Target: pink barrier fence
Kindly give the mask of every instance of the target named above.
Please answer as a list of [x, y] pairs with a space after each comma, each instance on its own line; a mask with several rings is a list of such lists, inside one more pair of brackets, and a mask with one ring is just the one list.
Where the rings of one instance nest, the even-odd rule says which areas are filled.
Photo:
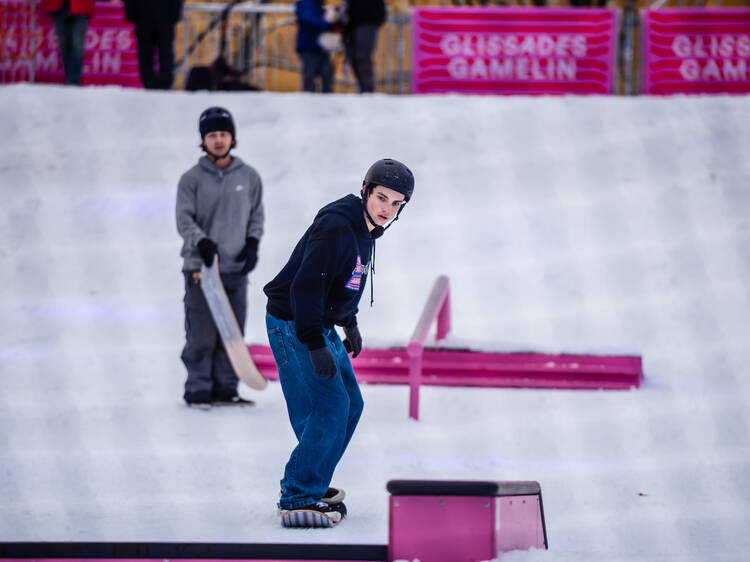
[[496, 94], [607, 94], [612, 92], [615, 58], [616, 11], [612, 9], [498, 8], [414, 8], [412, 17], [413, 33], [412, 89], [413, 93], [439, 93], [450, 92]]
[[[52, 17], [39, 9], [37, 4], [33, 14], [27, 1], [9, 0], [0, 0], [0, 25], [3, 33], [0, 63], [0, 83], [8, 83], [30, 81], [45, 83], [64, 83], [63, 68]], [[82, 79], [83, 85], [118, 85], [132, 87], [141, 87], [138, 70], [136, 41], [132, 25], [125, 20], [124, 5], [120, 2], [96, 2], [95, 14], [90, 19], [86, 37], [86, 46]]]
[[729, 8], [715, 9], [701, 8], [697, 9], [674, 9], [644, 10], [642, 14], [644, 35], [643, 93], [652, 94], [708, 93], [750, 93], [750, 15], [750, 8]]

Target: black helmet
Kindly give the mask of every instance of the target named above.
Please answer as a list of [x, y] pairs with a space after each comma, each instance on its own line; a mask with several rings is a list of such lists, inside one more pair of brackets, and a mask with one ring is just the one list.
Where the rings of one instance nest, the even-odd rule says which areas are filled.
[[369, 168], [365, 176], [363, 184], [365, 186], [380, 185], [394, 190], [404, 195], [406, 203], [410, 200], [414, 189], [414, 176], [410, 169], [402, 163], [393, 159], [386, 158], [377, 161]]
[[235, 137], [235, 125], [231, 114], [227, 109], [220, 107], [209, 107], [201, 113], [199, 120], [199, 130], [202, 140], [209, 132], [224, 131], [231, 133], [233, 140]]

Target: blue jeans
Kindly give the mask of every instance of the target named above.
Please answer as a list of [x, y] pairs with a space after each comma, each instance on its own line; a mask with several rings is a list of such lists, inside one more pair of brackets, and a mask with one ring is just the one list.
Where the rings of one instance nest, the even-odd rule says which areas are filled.
[[60, 51], [67, 84], [72, 85], [80, 85], [81, 81], [87, 31], [89, 20], [89, 16], [77, 15], [70, 15], [68, 4], [54, 15], [56, 33], [60, 47]]
[[322, 498], [330, 484], [334, 471], [354, 432], [363, 409], [363, 399], [347, 353], [335, 329], [324, 330], [324, 338], [336, 361], [338, 369], [338, 375], [330, 380], [315, 376], [307, 347], [297, 339], [294, 321], [284, 321], [267, 313], [266, 322], [269, 340], [277, 367], [290, 421], [298, 441], [286, 466], [284, 477], [281, 481], [282, 495], [278, 505], [284, 509], [293, 509], [314, 503]]
[[305, 51], [298, 53], [303, 63], [303, 90], [307, 92], [316, 92], [315, 78], [320, 76], [322, 93], [331, 93], [333, 89], [334, 68], [328, 53], [324, 51]]

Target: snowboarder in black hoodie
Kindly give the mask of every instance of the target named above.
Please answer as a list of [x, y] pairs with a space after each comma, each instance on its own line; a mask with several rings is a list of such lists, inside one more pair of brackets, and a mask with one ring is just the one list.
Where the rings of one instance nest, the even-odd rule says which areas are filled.
[[[412, 172], [403, 164], [393, 159], [383, 159], [374, 163], [365, 174], [360, 197], [348, 195], [323, 207], [295, 247], [289, 260], [276, 277], [263, 288], [268, 298], [266, 321], [269, 340], [278, 370], [291, 424], [298, 441], [286, 466], [278, 509], [284, 526], [333, 526], [346, 514], [343, 491], [329, 486], [333, 473], [351, 438], [363, 409], [363, 402], [348, 354], [356, 358], [362, 348], [362, 339], [357, 323], [358, 304], [364, 290], [376, 239], [396, 220], [413, 193], [414, 179]], [[343, 343], [335, 329], [336, 325], [343, 327], [345, 338]]]

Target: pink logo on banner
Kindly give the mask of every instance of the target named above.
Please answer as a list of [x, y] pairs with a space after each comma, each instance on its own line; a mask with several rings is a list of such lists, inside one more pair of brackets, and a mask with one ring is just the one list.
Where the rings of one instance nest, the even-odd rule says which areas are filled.
[[[64, 83], [64, 73], [53, 18], [37, 6], [32, 22], [29, 6], [22, 7], [17, 0], [0, 0], [0, 11], [4, 12], [0, 25], [4, 34], [13, 39], [14, 50], [5, 49], [0, 65], [0, 83], [28, 81], [47, 83]], [[82, 79], [83, 85], [119, 85], [133, 87], [141, 87], [138, 71], [137, 48], [133, 26], [125, 20], [123, 2], [96, 2], [94, 15], [90, 18], [87, 32]]]
[[701, 9], [668, 9], [643, 11], [644, 35], [644, 49], [643, 92], [649, 94], [707, 93], [750, 93], [750, 8]]
[[412, 17], [413, 46], [412, 93], [440, 93], [449, 92], [495, 94], [604, 94], [612, 92], [616, 33], [616, 11], [611, 9], [457, 8], [414, 8]]

